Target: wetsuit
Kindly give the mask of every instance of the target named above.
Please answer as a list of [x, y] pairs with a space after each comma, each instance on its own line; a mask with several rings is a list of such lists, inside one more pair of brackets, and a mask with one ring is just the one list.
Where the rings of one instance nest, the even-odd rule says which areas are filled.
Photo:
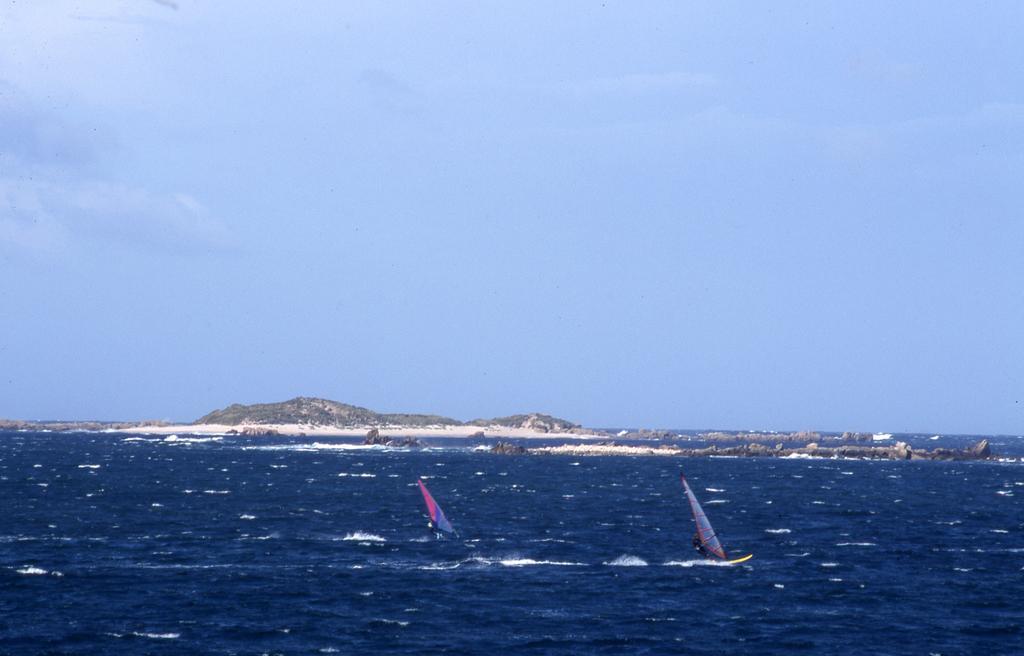
[[709, 556], [708, 552], [703, 543], [699, 535], [700, 534], [695, 534], [692, 539], [692, 543], [696, 551], [702, 556], [706, 558]]

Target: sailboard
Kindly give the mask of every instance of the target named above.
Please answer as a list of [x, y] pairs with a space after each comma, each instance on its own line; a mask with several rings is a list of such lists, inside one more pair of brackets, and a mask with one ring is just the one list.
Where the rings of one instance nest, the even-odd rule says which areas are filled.
[[752, 558], [752, 553], [738, 559], [729, 559], [720, 541], [703, 510], [687, 482], [685, 476], [681, 474], [682, 485], [690, 505], [697, 531], [697, 535], [702, 546], [707, 553], [728, 564], [736, 564], [744, 562]]
[[417, 479], [417, 481], [430, 517], [432, 527], [439, 535], [443, 533], [454, 535], [458, 535], [440, 507], [424, 484], [421, 479]]

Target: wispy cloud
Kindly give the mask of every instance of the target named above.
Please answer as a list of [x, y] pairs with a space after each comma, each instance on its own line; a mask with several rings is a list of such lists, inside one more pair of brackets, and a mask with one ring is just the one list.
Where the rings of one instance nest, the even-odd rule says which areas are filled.
[[94, 128], [72, 126], [59, 117], [36, 108], [13, 85], [0, 81], [0, 249], [40, 254], [63, 252], [88, 242], [101, 241], [170, 252], [190, 252], [228, 246], [228, 230], [201, 202], [188, 193], [158, 191], [112, 179], [94, 165], [97, 154], [107, 146]]

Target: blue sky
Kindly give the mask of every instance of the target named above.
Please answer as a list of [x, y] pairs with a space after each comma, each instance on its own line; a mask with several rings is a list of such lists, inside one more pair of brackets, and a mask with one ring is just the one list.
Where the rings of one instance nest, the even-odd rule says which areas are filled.
[[464, 419], [539, 409], [590, 425], [1023, 433], [1024, 391], [1024, 190], [1024, 11], [1019, 3], [534, 3], [266, 3], [130, 0], [42, 0], [3, 5], [0, 23], [0, 417], [191, 419], [225, 404], [317, 395], [388, 411], [439, 412]]

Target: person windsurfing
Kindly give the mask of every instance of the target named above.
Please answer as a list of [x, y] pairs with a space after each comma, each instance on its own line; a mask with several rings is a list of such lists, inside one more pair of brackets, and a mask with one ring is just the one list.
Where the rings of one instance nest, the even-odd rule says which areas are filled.
[[710, 555], [700, 537], [699, 533], [695, 533], [692, 539], [692, 543], [695, 549], [701, 556], [709, 559]]

